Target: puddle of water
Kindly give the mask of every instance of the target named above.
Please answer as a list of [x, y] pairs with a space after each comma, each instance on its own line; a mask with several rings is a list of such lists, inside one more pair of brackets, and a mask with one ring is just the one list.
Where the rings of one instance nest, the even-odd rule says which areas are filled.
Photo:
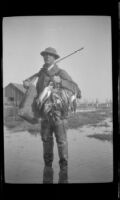
[[99, 134], [103, 134], [107, 132], [107, 134], [112, 134], [113, 129], [113, 125], [111, 121], [111, 118], [108, 118], [102, 121], [103, 122], [98, 123], [95, 125], [86, 125], [78, 129], [80, 131], [78, 132], [83, 132], [83, 134], [87, 136], [87, 135], [91, 135], [96, 133]]
[[42, 177], [42, 170], [43, 166], [42, 159], [42, 149], [41, 140], [38, 136], [36, 141], [36, 137], [32, 136], [27, 132], [18, 132], [20, 133], [11, 134], [9, 138], [5, 136], [4, 142], [5, 150], [5, 173], [6, 181], [11, 182], [19, 183], [23, 182], [28, 182], [28, 183], [32, 181], [39, 182]]
[[[95, 132], [89, 127], [83, 127], [82, 132], [80, 129], [76, 130], [72, 129], [72, 130], [69, 129], [67, 133], [68, 137], [69, 159], [68, 162], [69, 163], [68, 168], [68, 182], [73, 183], [77, 183], [77, 182], [81, 183], [98, 182], [107, 182], [112, 181], [113, 177], [113, 151], [111, 143], [107, 142], [102, 142], [98, 140], [88, 138], [86, 135]], [[36, 137], [28, 132], [19, 132], [12, 134], [5, 128], [4, 134], [5, 162], [5, 181], [11, 183], [43, 183], [43, 168], [44, 170], [43, 156], [42, 141], [39, 133]], [[58, 162], [59, 160], [56, 142], [54, 139], [54, 160], [53, 164], [54, 176], [54, 183], [58, 183], [59, 175], [59, 167]]]
[[[103, 182], [101, 181], [106, 182], [112, 180], [112, 145], [108, 142], [106, 142], [104, 143], [98, 140], [90, 140], [89, 138], [85, 137], [84, 138], [81, 132], [81, 134], [74, 130], [75, 131], [70, 133], [72, 134], [69, 134], [69, 139], [68, 137], [69, 143], [69, 154], [72, 155], [69, 159], [70, 165], [70, 172], [69, 172], [71, 176], [70, 179], [74, 182]], [[73, 138], [77, 140], [73, 141]], [[73, 142], [71, 143], [70, 141], [72, 140]]]

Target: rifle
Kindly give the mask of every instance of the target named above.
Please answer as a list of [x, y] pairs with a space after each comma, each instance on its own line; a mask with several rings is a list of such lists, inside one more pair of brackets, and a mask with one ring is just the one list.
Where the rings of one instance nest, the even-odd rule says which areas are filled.
[[65, 59], [70, 56], [78, 52], [79, 51], [83, 50], [85, 48], [83, 47], [79, 49], [68, 55], [62, 58], [61, 58], [54, 63], [57, 63], [61, 61], [61, 60]]
[[[68, 55], [61, 58], [55, 61], [55, 64], [61, 61], [74, 54], [78, 52], [79, 51], [83, 50], [85, 48], [83, 47], [69, 54]], [[26, 81], [31, 82], [31, 83], [35, 81], [36, 77], [38, 77], [39, 72], [37, 73], [36, 73], [27, 79], [22, 82], [25, 83]]]

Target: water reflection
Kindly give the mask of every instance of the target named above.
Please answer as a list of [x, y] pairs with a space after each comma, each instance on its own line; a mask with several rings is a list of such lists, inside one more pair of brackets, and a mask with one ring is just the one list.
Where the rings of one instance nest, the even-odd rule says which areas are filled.
[[43, 170], [43, 184], [52, 184], [53, 182], [53, 176], [54, 172], [52, 167], [48, 167], [46, 165]]
[[65, 169], [61, 169], [59, 173], [59, 179], [58, 183], [61, 184], [61, 183], [64, 184], [68, 183], [68, 171], [66, 167]]
[[87, 135], [87, 137], [92, 138], [93, 138], [103, 141], [107, 141], [112, 143], [113, 142], [112, 138], [112, 134], [98, 134], [96, 133], [92, 135]]
[[[43, 184], [53, 184], [54, 172], [52, 167], [49, 167], [45, 166], [43, 170]], [[59, 174], [59, 178], [58, 183], [61, 184], [67, 184], [68, 182], [68, 172], [67, 168], [63, 169], [60, 169]]]

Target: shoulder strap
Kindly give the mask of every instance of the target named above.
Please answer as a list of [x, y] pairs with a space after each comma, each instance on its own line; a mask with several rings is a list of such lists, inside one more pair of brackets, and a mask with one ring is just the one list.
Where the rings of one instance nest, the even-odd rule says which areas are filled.
[[43, 66], [36, 75], [37, 75], [37, 78], [38, 76], [39, 78], [42, 73], [48, 75], [46, 76], [50, 76], [49, 77], [52, 81], [52, 77], [59, 74], [61, 70], [57, 65], [55, 68], [51, 73], [47, 71], [44, 67], [45, 66]]
[[61, 70], [58, 66], [55, 65], [52, 70], [51, 68], [51, 71], [45, 71], [46, 74], [50, 77], [52, 77], [59, 74]]
[[58, 70], [55, 74], [55, 75], [59, 75], [59, 74], [61, 70], [58, 66]]

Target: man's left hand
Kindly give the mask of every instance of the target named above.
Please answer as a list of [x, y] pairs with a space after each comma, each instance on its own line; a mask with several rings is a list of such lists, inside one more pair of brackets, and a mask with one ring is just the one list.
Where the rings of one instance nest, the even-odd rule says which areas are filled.
[[60, 83], [61, 82], [61, 78], [59, 76], [55, 76], [54, 75], [53, 80], [55, 83]]

